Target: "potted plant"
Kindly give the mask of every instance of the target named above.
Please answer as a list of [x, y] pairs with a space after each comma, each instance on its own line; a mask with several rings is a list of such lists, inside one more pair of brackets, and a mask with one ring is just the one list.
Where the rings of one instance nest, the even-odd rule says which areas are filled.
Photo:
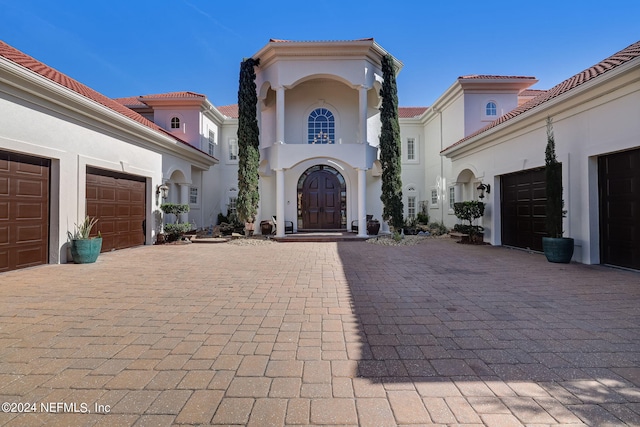
[[378, 235], [380, 228], [380, 221], [374, 218], [372, 218], [367, 221], [367, 234], [370, 235]]
[[102, 238], [99, 231], [97, 236], [91, 237], [90, 236], [93, 227], [98, 221], [98, 219], [86, 216], [84, 220], [80, 225], [74, 223], [74, 230], [66, 232], [70, 243], [70, 250], [73, 262], [77, 264], [94, 263], [97, 259], [100, 253], [102, 245]]
[[562, 178], [562, 165], [557, 160], [555, 150], [555, 143], [552, 123], [552, 119], [548, 116], [546, 125], [547, 129], [547, 143], [545, 151], [546, 206], [546, 229], [548, 237], [542, 237], [542, 243], [544, 254], [549, 262], [562, 263], [570, 263], [574, 250], [574, 238], [563, 238], [563, 219], [566, 215], [564, 208]]
[[166, 240], [173, 241], [181, 240], [183, 238], [184, 234], [191, 230], [192, 225], [188, 222], [182, 223], [180, 221], [180, 214], [186, 213], [190, 211], [190, 206], [186, 204], [163, 203], [165, 204], [160, 205], [160, 209], [166, 214], [174, 214], [176, 219], [174, 223], [168, 223], [164, 225], [164, 231], [166, 235]]

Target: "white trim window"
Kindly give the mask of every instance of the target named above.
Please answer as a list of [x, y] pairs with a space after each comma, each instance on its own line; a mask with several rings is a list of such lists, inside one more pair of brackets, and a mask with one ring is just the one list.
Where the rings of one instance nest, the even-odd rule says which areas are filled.
[[228, 215], [237, 214], [237, 197], [234, 196], [230, 196], [228, 202], [227, 213]]
[[431, 191], [431, 208], [437, 208], [438, 202], [438, 190], [435, 188], [434, 187]]
[[416, 151], [416, 142], [415, 138], [407, 138], [407, 160], [410, 161], [415, 161], [417, 160]]
[[414, 219], [416, 216], [416, 196], [408, 196], [407, 201], [407, 218], [410, 219]]
[[175, 116], [170, 119], [170, 127], [172, 130], [175, 129], [180, 129], [181, 127], [181, 121], [179, 117]]
[[456, 187], [453, 186], [449, 187], [449, 209], [453, 210], [454, 209], [455, 197], [455, 188]]
[[485, 106], [485, 115], [488, 116], [497, 116], [497, 105], [495, 101], [489, 101]]
[[198, 187], [190, 187], [189, 192], [189, 204], [192, 205], [197, 205], [199, 201], [198, 193]]
[[237, 162], [238, 160], [238, 144], [236, 139], [232, 138], [233, 139], [229, 139], [229, 155], [228, 160], [231, 162]]
[[326, 108], [317, 108], [310, 113], [307, 120], [307, 138], [309, 144], [335, 144], [335, 118], [332, 112]]
[[208, 146], [208, 154], [213, 157], [215, 157], [216, 153], [216, 144], [217, 146], [216, 139], [216, 135], [214, 131], [210, 130], [209, 129]]

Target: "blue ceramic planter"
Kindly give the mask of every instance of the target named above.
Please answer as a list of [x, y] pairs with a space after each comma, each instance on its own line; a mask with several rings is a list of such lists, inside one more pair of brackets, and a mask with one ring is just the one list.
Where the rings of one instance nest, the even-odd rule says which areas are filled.
[[96, 262], [102, 246], [102, 237], [95, 237], [97, 238], [73, 240], [71, 242], [71, 253], [74, 263], [78, 264], [91, 263]]
[[543, 237], [542, 240], [544, 254], [549, 262], [560, 263], [570, 263], [574, 250], [574, 238], [557, 238]]

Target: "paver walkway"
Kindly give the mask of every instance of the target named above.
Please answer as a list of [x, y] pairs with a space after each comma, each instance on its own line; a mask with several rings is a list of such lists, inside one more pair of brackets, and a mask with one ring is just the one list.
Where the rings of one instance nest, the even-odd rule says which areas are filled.
[[413, 425], [480, 425], [499, 426], [586, 425], [601, 426], [640, 425], [640, 274], [597, 266], [549, 264], [542, 255], [502, 248], [459, 245], [447, 240], [431, 240], [419, 246], [387, 247], [358, 242], [277, 244], [250, 247], [230, 244], [143, 247], [100, 255], [97, 264], [44, 266], [0, 275], [0, 399], [5, 409], [37, 413], [0, 413], [0, 426], [57, 425], [116, 426], [209, 425], [351, 425], [374, 426]]

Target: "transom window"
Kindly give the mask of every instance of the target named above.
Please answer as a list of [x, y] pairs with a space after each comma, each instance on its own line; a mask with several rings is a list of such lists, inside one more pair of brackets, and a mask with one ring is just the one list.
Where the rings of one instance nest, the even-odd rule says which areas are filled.
[[496, 116], [497, 114], [497, 106], [495, 102], [491, 101], [486, 104], [485, 114], [488, 116]]
[[325, 108], [318, 108], [311, 112], [308, 118], [308, 144], [331, 144], [335, 143], [335, 119], [332, 112]]
[[180, 129], [180, 118], [178, 117], [173, 117], [172, 116], [170, 125], [171, 129]]

